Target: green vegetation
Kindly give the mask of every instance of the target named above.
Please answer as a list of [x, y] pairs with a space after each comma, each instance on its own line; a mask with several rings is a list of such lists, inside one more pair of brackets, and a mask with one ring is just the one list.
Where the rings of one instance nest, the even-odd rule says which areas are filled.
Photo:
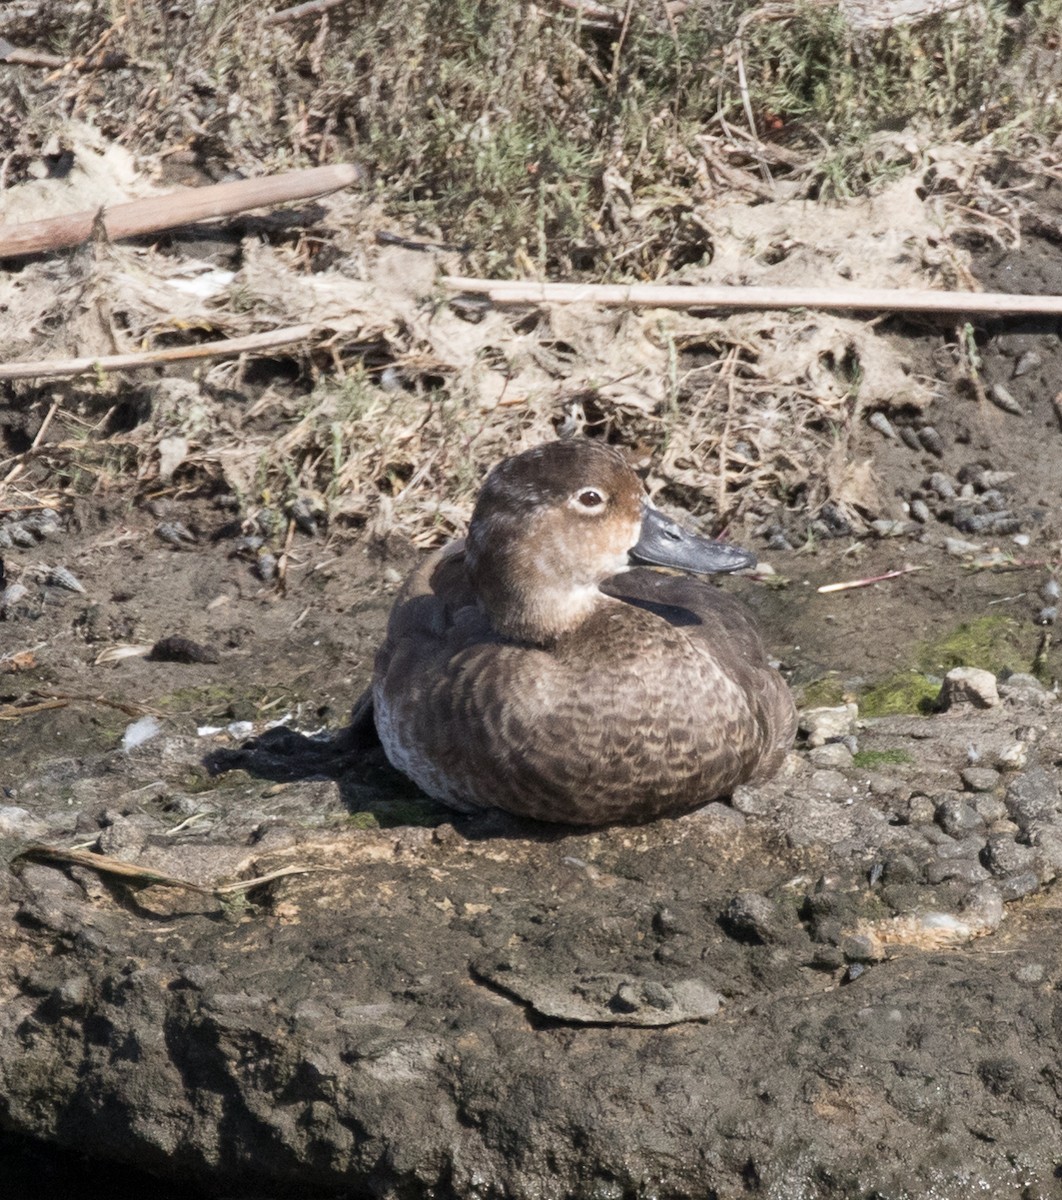
[[987, 615], [963, 623], [941, 637], [918, 648], [914, 656], [915, 667], [900, 672], [875, 685], [859, 698], [860, 714], [869, 717], [932, 711], [940, 691], [941, 676], [954, 667], [965, 666], [982, 668], [998, 675], [1008, 672], [1047, 671], [1047, 665], [1035, 661], [1036, 649], [1018, 622], [1006, 617]]
[[866, 750], [858, 751], [853, 757], [853, 762], [856, 767], [873, 770], [883, 766], [913, 763], [913, 758], [907, 751], [900, 749], [878, 750]]
[[845, 702], [844, 691], [841, 681], [835, 674], [830, 674], [805, 685], [802, 690], [800, 704], [801, 708], [836, 707]]
[[1005, 671], [1027, 671], [1031, 669], [1034, 648], [1022, 643], [1020, 624], [1009, 617], [988, 615], [976, 618], [959, 626], [937, 641], [925, 645], [919, 652], [918, 663], [922, 670], [940, 675], [957, 666], [977, 667], [991, 671], [998, 675]]
[[915, 671], [905, 671], [892, 676], [873, 687], [859, 698], [860, 715], [866, 717], [877, 717], [893, 715], [931, 712], [940, 691], [940, 681], [934, 681]]

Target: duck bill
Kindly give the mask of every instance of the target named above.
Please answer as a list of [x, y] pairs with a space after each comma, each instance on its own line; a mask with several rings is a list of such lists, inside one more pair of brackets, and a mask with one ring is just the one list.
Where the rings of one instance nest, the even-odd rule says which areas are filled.
[[704, 537], [680, 526], [654, 507], [647, 504], [643, 506], [643, 516], [640, 536], [636, 545], [628, 553], [633, 564], [666, 567], [699, 574], [725, 573], [756, 566], [756, 557], [747, 551], [728, 543]]

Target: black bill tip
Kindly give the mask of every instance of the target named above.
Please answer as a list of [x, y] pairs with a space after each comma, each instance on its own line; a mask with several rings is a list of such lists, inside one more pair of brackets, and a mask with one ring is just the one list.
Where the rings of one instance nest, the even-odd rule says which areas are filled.
[[707, 538], [679, 525], [653, 506], [646, 504], [643, 508], [643, 517], [640, 537], [637, 543], [628, 553], [632, 563], [671, 568], [699, 574], [727, 573], [756, 566], [756, 556], [729, 543]]

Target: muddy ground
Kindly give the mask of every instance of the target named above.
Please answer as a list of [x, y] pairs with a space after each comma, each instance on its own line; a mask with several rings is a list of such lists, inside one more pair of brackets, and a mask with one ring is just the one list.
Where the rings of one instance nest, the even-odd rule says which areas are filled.
[[[299, 1194], [395, 1197], [873, 1197], [1058, 1196], [1062, 1185], [1062, 958], [1055, 879], [1062, 868], [1061, 745], [1052, 587], [1062, 564], [1062, 342], [1057, 321], [975, 325], [962, 362], [954, 329], [891, 320], [886, 338], [937, 398], [888, 412], [892, 438], [860, 413], [848, 452], [873, 461], [886, 525], [855, 528], [841, 512], [779, 509], [769, 524], [747, 513], [731, 531], [772, 566], [775, 575], [726, 581], [755, 611], [804, 708], [860, 706], [800, 745], [777, 780], [685, 818], [641, 828], [559, 832], [490, 815], [461, 818], [425, 800], [373, 753], [334, 776], [308, 777], [281, 756], [239, 753], [248, 734], [279, 718], [298, 730], [338, 729], [366, 681], [391, 597], [418, 552], [400, 533], [296, 532], [282, 588], [262, 570], [228, 494], [190, 489], [103, 488], [63, 506], [55, 522], [13, 535], [24, 514], [6, 513], [8, 598], [0, 623], [0, 838], [8, 864], [0, 872], [0, 1126], [16, 1135], [4, 1154], [40, 1164], [26, 1137], [218, 1196]], [[1046, 225], [1011, 251], [975, 246], [975, 272], [985, 289], [1062, 293], [1062, 244]], [[200, 886], [295, 871], [224, 897], [17, 855], [30, 843], [84, 848]], [[957, 664], [985, 668], [998, 680], [999, 702], [930, 711], [945, 672]], [[107, 659], [111, 650], [177, 636], [195, 644], [189, 653]], [[817, 587], [907, 567], [920, 569], [864, 588], [821, 594]], [[11, 398], [2, 411], [10, 450], [30, 437]], [[130, 726], [146, 714], [158, 727], [142, 745], [123, 744]], [[283, 387], [285, 364], [264, 363], [252, 385]], [[40, 1165], [13, 1176], [37, 1187]]]

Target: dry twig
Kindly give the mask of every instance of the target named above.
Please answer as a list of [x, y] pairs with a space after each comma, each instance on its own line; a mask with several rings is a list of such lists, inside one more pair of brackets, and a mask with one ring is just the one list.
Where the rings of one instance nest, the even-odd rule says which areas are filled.
[[13, 379], [70, 377], [89, 373], [128, 370], [179, 361], [231, 357], [249, 352], [297, 343], [310, 337], [315, 327], [309, 323], [235, 338], [186, 346], [92, 358], [45, 360], [37, 362], [14, 362], [0, 365], [0, 380]]
[[1062, 315], [1062, 296], [904, 289], [787, 287], [709, 286], [545, 283], [528, 280], [511, 281], [447, 276], [441, 281], [449, 290], [485, 294], [496, 305], [548, 303], [559, 304], [589, 303], [615, 307], [644, 307], [690, 309], [753, 309], [758, 310], [804, 308], [830, 310]]
[[112, 240], [160, 231], [195, 222], [325, 194], [353, 185], [362, 179], [361, 169], [352, 163], [286, 172], [278, 175], [183, 190], [165, 195], [150, 197], [99, 210], [92, 210], [8, 226], [0, 226], [0, 259], [24, 256], [81, 244], [91, 236], [96, 219], [101, 216], [103, 232]]

